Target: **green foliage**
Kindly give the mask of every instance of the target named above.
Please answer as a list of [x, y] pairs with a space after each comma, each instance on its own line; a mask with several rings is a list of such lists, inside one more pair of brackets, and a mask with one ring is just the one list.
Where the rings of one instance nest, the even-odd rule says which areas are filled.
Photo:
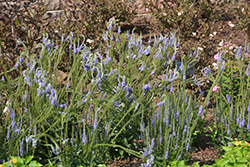
[[3, 163], [2, 166], [3, 167], [7, 167], [11, 165], [11, 166], [16, 167], [39, 167], [43, 166], [43, 165], [34, 160], [31, 160], [35, 157], [33, 156], [28, 156], [25, 158], [18, 157], [14, 156], [9, 157], [12, 159], [8, 162]]
[[249, 158], [250, 152], [250, 148], [249, 143], [248, 143], [244, 141], [236, 141], [238, 140], [231, 142], [229, 146], [226, 146], [222, 148], [225, 150], [225, 155], [221, 156], [224, 158], [220, 159], [216, 159], [216, 163], [212, 166], [218, 167], [223, 166], [240, 166], [245, 167], [249, 166], [250, 160], [250, 156]]

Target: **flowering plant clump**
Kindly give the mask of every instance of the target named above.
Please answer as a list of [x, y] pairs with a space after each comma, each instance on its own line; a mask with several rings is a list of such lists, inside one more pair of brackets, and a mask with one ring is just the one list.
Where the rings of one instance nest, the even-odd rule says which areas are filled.
[[245, 45], [247, 46], [243, 49], [242, 47], [236, 47], [235, 45], [227, 43], [222, 41], [220, 44], [220, 48], [218, 48], [218, 53], [214, 55], [215, 62], [213, 64], [213, 69], [217, 71], [212, 74], [209, 68], [204, 69], [203, 74], [206, 77], [214, 83], [215, 81], [214, 76], [222, 75], [218, 82], [214, 85], [212, 87], [213, 96], [212, 97], [216, 104], [213, 115], [215, 116], [214, 122], [216, 131], [219, 131], [220, 142], [225, 145], [227, 145], [229, 141], [236, 137], [245, 138], [243, 139], [250, 140], [248, 133], [245, 132], [250, 130], [250, 106], [249, 97], [250, 79], [249, 72], [250, 66], [247, 58], [249, 57], [249, 46]]
[[[219, 45], [220, 47], [217, 48], [219, 52], [214, 55], [215, 62], [211, 65], [213, 65], [213, 69], [217, 71], [223, 71], [223, 75], [222, 80], [221, 89], [225, 97], [228, 95], [234, 99], [234, 96], [237, 96], [239, 92], [240, 86], [240, 80], [245, 81], [243, 80], [245, 79], [242, 80], [241, 71], [244, 69], [242, 69], [240, 64], [241, 62], [244, 68], [246, 66], [248, 62], [248, 58], [250, 54], [245, 54], [245, 56], [243, 55], [244, 51], [241, 47], [238, 47], [234, 44], [230, 44], [229, 42], [225, 42], [221, 41]], [[221, 86], [217, 86], [213, 88], [213, 92], [218, 92], [220, 87]]]
[[[206, 102], [204, 104], [191, 92], [186, 92], [186, 84], [202, 85], [201, 81], [197, 81], [195, 75], [191, 78], [187, 78], [187, 69], [196, 63], [199, 57], [198, 52], [191, 53], [187, 56], [181, 56], [182, 63], [179, 70], [172, 68], [176, 57], [178, 56], [179, 42], [174, 33], [156, 36], [153, 46], [143, 44], [142, 36], [138, 37], [132, 32], [121, 33], [121, 27], [118, 27], [118, 32], [114, 33], [112, 28], [114, 23], [111, 19], [107, 25], [108, 30], [103, 33], [103, 44], [99, 50], [93, 50], [72, 32], [66, 37], [61, 39], [61, 46], [55, 46], [53, 40], [49, 40], [49, 35], [45, 32], [41, 45], [41, 51], [38, 56], [28, 53], [28, 49], [23, 41], [24, 50], [12, 71], [17, 70], [21, 75], [13, 81], [5, 73], [0, 73], [0, 88], [3, 92], [5, 103], [0, 105], [4, 107], [8, 117], [0, 134], [0, 152], [2, 149], [6, 156], [0, 155], [1, 160], [6, 162], [11, 154], [22, 157], [32, 155], [36, 156], [35, 159], [40, 159], [43, 164], [53, 159], [54, 165], [69, 166], [78, 166], [84, 164], [88, 166], [96, 166], [106, 160], [117, 158], [122, 158], [133, 155], [144, 160], [141, 166], [148, 166], [158, 164], [165, 167], [171, 160], [183, 158], [189, 150], [192, 141], [191, 137], [198, 121], [202, 115]], [[61, 60], [67, 49], [69, 49], [69, 60], [66, 64], [66, 69], [59, 70]], [[135, 151], [139, 144], [134, 141], [144, 139], [144, 148]], [[208, 101], [209, 94], [204, 101]], [[16, 158], [18, 164], [20, 159]], [[163, 79], [158, 79], [160, 75]]]

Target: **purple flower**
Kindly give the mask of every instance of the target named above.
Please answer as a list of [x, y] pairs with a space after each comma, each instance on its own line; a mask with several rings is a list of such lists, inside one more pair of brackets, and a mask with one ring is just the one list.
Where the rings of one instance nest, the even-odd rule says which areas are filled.
[[146, 150], [143, 154], [143, 158], [147, 157], [148, 153]]
[[88, 71], [90, 70], [90, 65], [86, 64], [85, 63], [84, 68], [87, 72]]
[[143, 122], [141, 122], [141, 131], [144, 131], [145, 130], [145, 126]]
[[189, 149], [189, 142], [186, 147], [186, 151], [190, 150]]
[[19, 61], [21, 64], [24, 60], [25, 59], [20, 57], [19, 60]]
[[[32, 132], [32, 126], [29, 130], [29, 132]], [[32, 120], [30, 120], [30, 127], [32, 124]]]
[[73, 50], [73, 55], [77, 53], [78, 51], [78, 50], [75, 46]]
[[236, 52], [236, 59], [239, 59], [239, 55], [240, 56], [242, 52], [242, 48], [241, 47], [237, 47]]
[[231, 99], [231, 98], [227, 93], [226, 96], [228, 104], [230, 103]]
[[108, 30], [112, 30], [112, 24], [110, 22], [109, 25], [107, 27]]
[[56, 90], [55, 89], [51, 89], [51, 96], [56, 96]]
[[236, 118], [236, 119], [237, 124], [241, 123], [240, 122], [239, 118]]
[[83, 143], [86, 144], [87, 142], [87, 137], [85, 133], [85, 128], [83, 132], [83, 133], [81, 137], [82, 137], [82, 145]]
[[28, 110], [25, 106], [24, 109], [27, 114], [28, 112]]
[[32, 85], [29, 75], [28, 77], [27, 75], [26, 80], [29, 86], [33, 86]]
[[19, 134], [17, 135], [20, 135], [21, 128], [17, 129], [16, 128], [14, 132]]
[[19, 63], [17, 62], [14, 67], [16, 70], [19, 66]]
[[144, 55], [148, 56], [149, 55], [151, 50], [151, 46], [148, 46], [143, 52]]
[[68, 89], [70, 85], [69, 82], [67, 82], [66, 89]]
[[152, 155], [150, 155], [150, 160], [148, 161], [147, 162], [146, 166], [148, 167], [152, 166], [151, 165], [154, 161], [154, 156]]
[[154, 148], [154, 140], [156, 139], [152, 138], [151, 141], [151, 148]]
[[108, 134], [109, 128], [107, 123], [105, 126], [105, 131], [107, 136]]
[[4, 76], [2, 76], [1, 81], [4, 81], [5, 80]]
[[186, 80], [186, 76], [184, 71], [183, 78], [184, 83]]
[[10, 137], [10, 125], [8, 128], [7, 134], [7, 138], [9, 141]]
[[155, 74], [155, 70], [154, 70], [149, 74], [154, 75]]
[[222, 64], [221, 69], [222, 70], [224, 70], [224, 66], [225, 68], [224, 64]]
[[137, 56], [136, 54], [133, 54], [131, 55], [134, 60], [138, 57]]
[[242, 128], [243, 128], [245, 124], [245, 122], [244, 117], [241, 122], [240, 120], [239, 127]]
[[106, 99], [107, 93], [106, 91], [101, 99], [102, 101], [105, 97]]
[[165, 158], [167, 161], [169, 153], [168, 150], [165, 152]]
[[70, 41], [69, 50], [73, 49], [72, 48], [72, 41]]
[[127, 95], [130, 93], [134, 92], [133, 91], [131, 87], [128, 87], [127, 90]]
[[69, 32], [71, 33], [71, 37], [69, 38], [73, 39], [74, 35], [74, 33], [73, 32]]
[[24, 139], [20, 140], [20, 151], [19, 149], [20, 153], [21, 158], [23, 155], [23, 143]]
[[247, 124], [247, 128], [250, 132], [250, 123]]
[[172, 57], [172, 63], [174, 61], [176, 57], [176, 53], [174, 53], [174, 55]]
[[12, 120], [12, 129], [15, 129], [16, 124], [15, 120]]
[[60, 111], [57, 112], [60, 114], [66, 115], [65, 114], [67, 113]]
[[96, 129], [98, 124], [97, 118], [95, 116], [94, 125], [94, 129]]
[[61, 103], [60, 108], [66, 108], [67, 105], [66, 104], [62, 104]]
[[150, 91], [151, 86], [149, 85], [151, 84], [143, 84], [143, 89], [145, 92], [146, 94], [149, 90]]
[[179, 161], [181, 157], [181, 154], [180, 154], [177, 159], [177, 161]]
[[147, 155], [153, 154], [152, 153], [153, 151], [151, 147], [150, 147], [147, 153]]
[[204, 90], [203, 92], [200, 88], [199, 91], [203, 96], [204, 94]]
[[201, 115], [202, 115], [203, 111], [203, 106], [201, 106], [200, 105], [198, 114]]
[[211, 73], [211, 70], [208, 68], [206, 67], [204, 68], [205, 74], [207, 74]]
[[104, 38], [104, 41], [107, 41], [108, 39], [108, 37], [106, 35]]
[[57, 105], [58, 107], [57, 97], [53, 97], [51, 100], [51, 104], [56, 107]]
[[159, 143], [162, 144], [162, 139], [161, 134], [159, 138]]
[[10, 108], [10, 117], [13, 119], [15, 115], [14, 110], [13, 112], [12, 108]]
[[157, 102], [157, 106], [160, 106], [164, 104], [166, 102], [162, 101], [158, 103]]
[[139, 70], [143, 72], [145, 68], [145, 65], [141, 65], [139, 68]]
[[64, 40], [65, 34], [62, 34], [61, 41], [62, 43]]
[[173, 92], [174, 91], [173, 82], [171, 85], [170, 92]]
[[249, 65], [246, 70], [246, 75], [249, 76]]

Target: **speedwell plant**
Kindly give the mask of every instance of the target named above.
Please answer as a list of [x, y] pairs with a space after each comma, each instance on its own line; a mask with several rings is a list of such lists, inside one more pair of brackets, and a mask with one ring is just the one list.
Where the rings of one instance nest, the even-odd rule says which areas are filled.
[[[104, 48], [93, 51], [84, 44], [84, 36], [75, 37], [73, 32], [67, 38], [63, 37], [59, 46], [44, 33], [41, 51], [39, 55], [30, 54], [23, 41], [19, 41], [26, 49], [20, 56], [14, 68], [0, 74], [1, 107], [4, 111], [1, 130], [1, 154], [0, 159], [7, 162], [7, 157], [12, 156], [26, 157], [33, 154], [35, 160], [43, 164], [51, 163], [63, 166], [90, 166], [99, 164], [114, 158], [121, 158], [131, 155], [145, 159], [141, 166], [149, 166], [153, 164], [164, 165], [173, 160], [181, 160], [190, 147], [191, 136], [212, 92], [211, 88], [204, 103], [200, 102], [199, 98], [186, 91], [186, 83], [192, 83], [199, 86], [202, 81], [197, 81], [193, 73], [192, 79], [186, 72], [198, 59], [198, 53], [192, 53], [188, 56], [182, 56], [182, 63], [180, 68], [174, 68], [173, 64], [178, 53], [179, 42], [173, 33], [164, 36], [154, 37], [154, 44], [145, 46], [142, 42], [142, 37], [136, 37], [133, 32], [120, 34], [120, 27], [117, 32], [112, 32], [112, 22], [108, 22], [108, 31], [103, 34]], [[58, 65], [65, 54], [70, 57], [67, 68], [58, 70]], [[7, 74], [14, 70], [18, 71], [20, 76], [14, 80]], [[144, 148], [140, 149], [137, 141], [142, 138], [144, 142]], [[213, 86], [218, 82], [221, 74], [215, 78]], [[69, 47], [69, 52], [65, 52], [66, 47]]]

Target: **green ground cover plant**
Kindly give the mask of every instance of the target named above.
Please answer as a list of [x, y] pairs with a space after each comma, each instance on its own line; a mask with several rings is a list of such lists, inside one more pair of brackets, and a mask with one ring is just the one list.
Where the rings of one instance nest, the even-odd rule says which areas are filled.
[[[78, 32], [79, 27], [75, 27], [74, 32], [69, 32], [69, 28], [57, 40], [48, 32], [44, 31], [39, 39], [35, 37], [15, 40], [17, 44], [23, 47], [11, 66], [1, 61], [0, 82], [0, 128], [0, 159], [3, 167], [9, 164], [19, 166], [72, 166], [104, 166], [106, 162], [116, 158], [135, 157], [144, 159], [140, 166], [185, 166], [194, 137], [197, 132], [197, 126], [201, 125], [202, 119], [206, 116], [209, 102], [215, 101], [216, 106], [213, 114], [214, 121], [210, 128], [212, 140], [226, 151], [224, 158], [216, 161], [213, 166], [248, 165], [250, 118], [249, 79], [249, 44], [246, 43], [245, 48], [228, 43], [223, 43], [214, 57], [214, 69], [206, 67], [201, 71], [199, 80], [196, 73], [187, 75], [189, 69], [200, 61], [198, 49], [189, 52], [187, 56], [179, 54], [181, 43], [176, 33], [170, 32], [166, 35], [156, 34], [152, 43], [143, 44], [142, 36], [135, 36], [134, 30], [121, 33], [121, 28], [117, 25], [117, 32], [112, 31], [116, 23], [113, 18], [108, 21], [103, 23], [106, 28], [100, 36], [93, 35], [99, 42], [99, 47], [88, 45], [86, 35]], [[203, 101], [204, 93], [200, 88], [205, 85], [203, 79], [211, 80], [212, 84]], [[198, 87], [197, 92], [189, 91], [187, 85]], [[181, 64], [178, 68], [175, 64], [177, 57]], [[32, 52], [32, 47], [41, 49]], [[64, 77], [59, 75], [63, 69]], [[5, 43], [1, 40], [3, 48]], [[37, 48], [31, 43], [36, 43]], [[234, 137], [240, 140], [234, 141]], [[14, 72], [16, 76], [10, 75]], [[144, 143], [136, 142], [140, 140]]]

